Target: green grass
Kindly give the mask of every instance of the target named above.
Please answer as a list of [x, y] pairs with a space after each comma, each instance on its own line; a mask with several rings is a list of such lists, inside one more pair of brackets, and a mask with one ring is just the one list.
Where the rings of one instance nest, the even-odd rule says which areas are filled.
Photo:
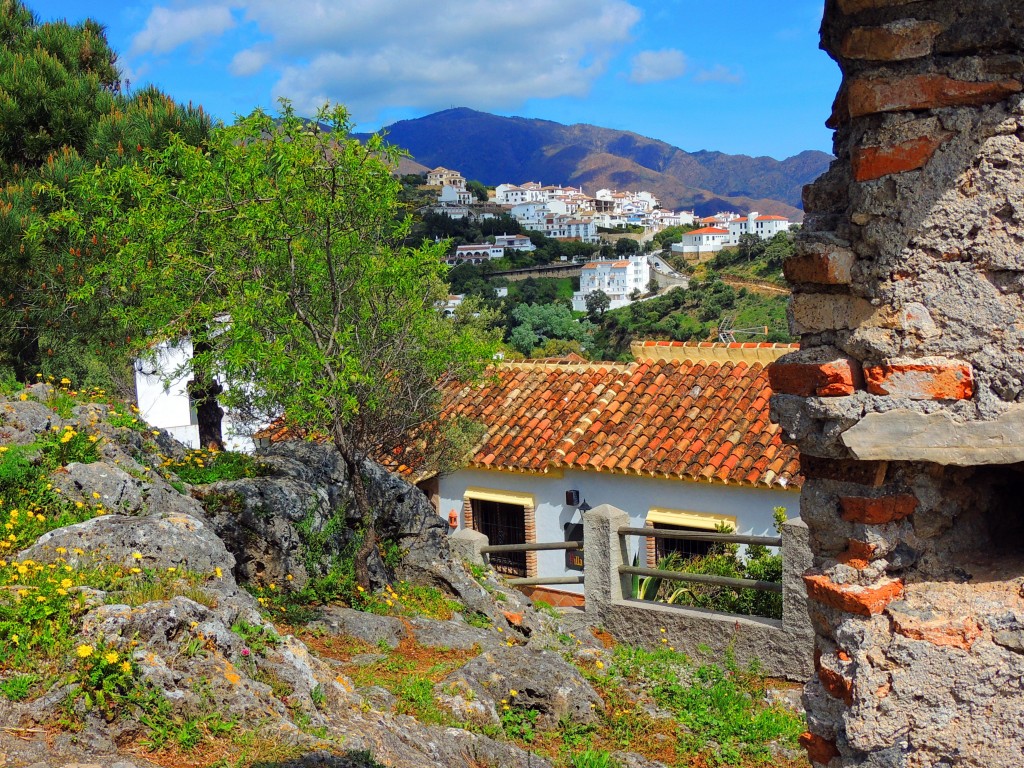
[[246, 454], [226, 451], [190, 450], [181, 461], [165, 460], [163, 468], [172, 472], [181, 480], [192, 485], [202, 485], [222, 481], [227, 481], [259, 476], [264, 472], [263, 466], [253, 457]]

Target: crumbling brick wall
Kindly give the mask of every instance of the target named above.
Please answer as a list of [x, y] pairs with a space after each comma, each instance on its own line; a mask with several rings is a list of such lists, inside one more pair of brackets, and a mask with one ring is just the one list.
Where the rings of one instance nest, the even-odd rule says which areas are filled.
[[844, 78], [828, 124], [835, 129], [835, 161], [828, 172], [805, 190], [805, 225], [785, 272], [795, 287], [789, 320], [802, 348], [772, 366], [773, 414], [800, 449], [805, 476], [800, 511], [810, 530], [815, 566], [806, 576], [816, 637], [816, 678], [804, 689], [810, 729], [803, 739], [813, 763], [830, 766], [1007, 766], [1024, 764], [1024, 288], [1024, 4], [1017, 0], [827, 0], [821, 44], [840, 65]]

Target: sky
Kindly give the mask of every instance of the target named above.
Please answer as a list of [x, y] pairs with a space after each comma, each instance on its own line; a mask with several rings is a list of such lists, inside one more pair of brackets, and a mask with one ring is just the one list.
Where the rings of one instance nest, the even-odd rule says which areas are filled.
[[105, 27], [122, 73], [134, 88], [151, 82], [179, 101], [200, 104], [216, 118], [228, 123], [258, 107], [273, 112], [281, 96], [291, 100], [300, 114], [312, 115], [324, 101], [345, 104], [361, 132], [453, 107], [633, 131], [691, 151], [710, 150], [782, 159], [807, 149], [831, 151], [831, 132], [823, 126], [840, 80], [838, 67], [817, 47], [823, 0], [354, 0], [123, 0], [116, 2], [69, 0], [24, 0], [42, 21], [95, 19]]

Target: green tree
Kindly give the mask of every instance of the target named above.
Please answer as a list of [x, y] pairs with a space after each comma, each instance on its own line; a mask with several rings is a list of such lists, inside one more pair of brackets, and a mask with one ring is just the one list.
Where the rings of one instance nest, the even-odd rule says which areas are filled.
[[596, 321], [609, 309], [611, 301], [610, 297], [603, 290], [597, 290], [588, 294], [585, 299], [586, 309], [589, 317]]
[[561, 304], [521, 304], [514, 309], [512, 315], [517, 324], [509, 335], [509, 343], [522, 354], [529, 356], [535, 348], [550, 339], [557, 339], [587, 342], [594, 328], [589, 321], [577, 321], [570, 309]]
[[280, 414], [293, 428], [329, 436], [349, 472], [363, 538], [356, 557], [356, 577], [363, 586], [370, 586], [369, 559], [376, 554], [376, 530], [361, 470], [366, 459], [416, 446], [423, 459], [442, 466], [457, 459], [444, 450], [454, 443], [438, 432], [458, 433], [462, 424], [437, 424], [443, 389], [457, 381], [472, 380], [489, 360], [493, 342], [468, 311], [453, 323], [436, 310], [447, 294], [442, 259], [446, 244], [428, 242], [417, 248], [402, 246], [410, 222], [396, 217], [400, 184], [390, 173], [399, 156], [376, 135], [362, 144], [349, 137], [351, 125], [344, 108], [322, 109], [314, 123], [303, 121], [286, 102], [279, 120], [259, 112], [215, 133], [206, 152], [175, 139], [148, 163], [98, 170], [80, 179], [73, 204], [50, 219], [52, 224], [84, 243], [94, 236], [105, 245], [103, 258], [77, 296], [84, 301], [103, 302], [133, 334], [133, 352], [143, 352], [152, 342], [190, 336], [198, 351], [191, 363], [193, 370], [229, 383], [224, 403], [254, 417]]
[[626, 237], [620, 237], [615, 244], [615, 251], [617, 255], [629, 255], [637, 253], [640, 251], [640, 246], [637, 240]]
[[467, 190], [472, 193], [479, 202], [488, 202], [488, 190], [486, 186], [477, 180], [469, 180], [466, 184]]
[[114, 53], [108, 45], [100, 25], [91, 20], [72, 26], [63, 21], [43, 24], [17, 0], [0, 0], [0, 176], [5, 182], [0, 191], [0, 366], [11, 367], [21, 379], [41, 369], [73, 376], [105, 379], [108, 373], [98, 368], [90, 345], [123, 343], [123, 333], [99, 307], [66, 302], [67, 291], [77, 285], [98, 247], [89, 241], [76, 247], [59, 238], [40, 241], [26, 238], [25, 233], [45, 215], [61, 207], [71, 181], [97, 163], [112, 165], [138, 162], [146, 148], [165, 146], [172, 131], [197, 144], [204, 142], [211, 124], [200, 109], [184, 108], [151, 87], [131, 95], [123, 93]]

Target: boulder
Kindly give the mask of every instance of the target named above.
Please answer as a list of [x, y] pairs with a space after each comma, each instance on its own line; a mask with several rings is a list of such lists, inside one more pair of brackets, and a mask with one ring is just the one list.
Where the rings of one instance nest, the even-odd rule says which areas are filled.
[[583, 724], [594, 722], [603, 704], [602, 700], [577, 669], [553, 651], [532, 649], [519, 646], [496, 646], [486, 651], [449, 675], [435, 686], [435, 696], [454, 713], [479, 712], [491, 722], [498, 722], [504, 705], [525, 710], [533, 709], [539, 712], [538, 727], [554, 728], [564, 719]]

